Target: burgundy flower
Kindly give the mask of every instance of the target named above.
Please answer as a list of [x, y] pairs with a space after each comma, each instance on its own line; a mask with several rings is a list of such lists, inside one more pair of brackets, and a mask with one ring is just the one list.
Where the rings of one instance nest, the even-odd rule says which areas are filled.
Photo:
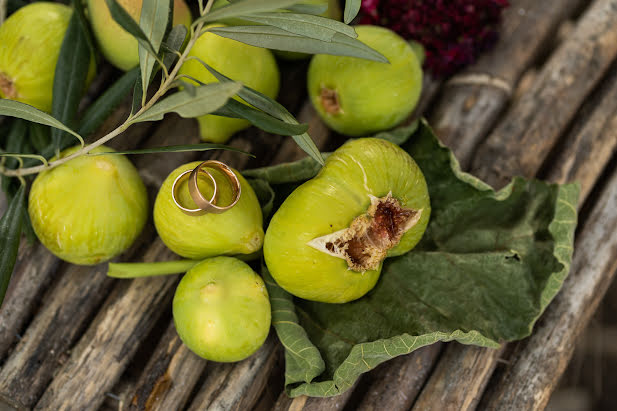
[[426, 54], [425, 67], [436, 76], [446, 76], [473, 62], [479, 54], [492, 46], [497, 38], [497, 28], [503, 8], [508, 7], [508, 0], [362, 0], [360, 23], [378, 25], [388, 27], [407, 39], [416, 40], [424, 46]]

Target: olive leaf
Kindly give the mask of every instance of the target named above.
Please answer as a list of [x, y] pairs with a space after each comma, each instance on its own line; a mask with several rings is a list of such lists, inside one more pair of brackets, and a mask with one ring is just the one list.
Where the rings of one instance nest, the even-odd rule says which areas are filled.
[[140, 73], [137, 67], [125, 73], [116, 81], [99, 97], [88, 108], [81, 119], [78, 131], [80, 135], [87, 136], [96, 131], [99, 127], [111, 113], [122, 101], [128, 94], [132, 88]]
[[201, 17], [195, 20], [195, 23], [206, 22], [211, 22], [223, 19], [227, 19], [240, 16], [245, 14], [272, 11], [281, 8], [290, 7], [302, 2], [302, 0], [260, 0], [258, 1], [245, 0], [232, 3], [216, 9]]
[[[299, 124], [293, 116], [284, 106], [267, 96], [245, 85], [238, 94], [244, 101], [278, 119], [290, 124]], [[306, 131], [301, 134], [291, 136], [301, 149], [302, 149], [311, 157], [321, 165], [324, 164], [322, 156], [309, 134]], [[204, 62], [200, 61], [220, 82], [229, 81], [233, 81], [225, 76]]]
[[7, 290], [16, 260], [18, 251], [25, 205], [25, 186], [22, 184], [10, 202], [6, 211], [0, 221], [0, 251], [0, 282], [0, 305], [1, 305]]
[[282, 121], [261, 111], [255, 109], [230, 98], [224, 106], [212, 113], [215, 115], [248, 120], [257, 127], [267, 132], [282, 135], [295, 135], [305, 133], [308, 129], [308, 124], [295, 124]]
[[166, 41], [160, 45], [164, 52], [163, 62], [168, 71], [172, 65], [178, 57], [176, 53], [180, 51], [188, 33], [187, 28], [182, 24], [174, 26], [165, 40]]
[[330, 42], [337, 32], [352, 38], [357, 38], [357, 34], [353, 28], [340, 22], [325, 17], [294, 13], [290, 13], [270, 12], [271, 13], [260, 13], [240, 16], [242, 19], [266, 25], [277, 27], [288, 32], [300, 35], [305, 37], [317, 39], [323, 41]]
[[344, 16], [344, 20], [345, 24], [348, 24], [352, 22], [352, 21], [357, 15], [360, 9], [361, 5], [361, 0], [346, 0], [345, 3]]
[[[535, 322], [558, 291], [570, 268], [577, 215], [578, 186], [574, 184], [559, 185], [517, 178], [507, 187], [497, 192], [481, 181], [461, 171], [451, 151], [440, 144], [424, 121], [414, 134], [412, 126], [393, 131], [402, 148], [414, 158], [426, 177], [431, 199], [431, 220], [422, 240], [415, 249], [405, 255], [385, 260], [379, 282], [366, 296], [347, 304], [325, 304], [295, 298], [280, 288], [264, 267], [263, 274], [271, 299], [273, 324], [285, 349], [286, 365], [286, 390], [289, 395], [332, 396], [348, 390], [361, 375], [385, 361], [439, 341], [457, 341], [461, 343], [496, 348], [501, 342], [521, 339], [529, 335]], [[302, 167], [297, 163], [245, 172], [246, 177], [261, 178], [272, 186], [276, 197], [285, 197], [291, 188], [300, 184], [316, 170], [309, 167], [304, 175], [301, 168], [309, 165], [306, 160]]]
[[208, 29], [212, 33], [251, 45], [265, 48], [313, 54], [326, 54], [355, 57], [375, 61], [387, 63], [388, 61], [383, 55], [356, 39], [339, 32], [334, 33], [329, 42], [292, 33], [277, 27], [256, 25], [258, 26], [242, 26], [216, 27]]
[[[88, 36], [79, 20], [79, 13], [73, 12], [68, 25], [60, 50], [55, 70], [52, 96], [52, 116], [67, 125], [73, 126], [81, 98], [86, 88], [86, 82], [90, 66], [91, 50], [88, 40]], [[55, 128], [50, 132], [55, 151], [59, 151], [72, 143], [72, 139], [67, 132]]]
[[198, 151], [221, 150], [232, 151], [247, 155], [254, 158], [254, 155], [250, 153], [227, 145], [210, 143], [198, 143], [200, 144], [180, 145], [167, 146], [159, 147], [155, 147], [143, 149], [120, 151], [104, 152], [89, 154], [93, 156], [108, 155], [114, 155], [121, 154], [125, 155], [144, 154], [149, 154], [165, 152], [189, 152]]
[[[155, 53], [158, 54], [160, 46], [163, 40], [170, 15], [170, 0], [143, 0], [139, 25], [141, 29], [147, 38]], [[154, 64], [157, 60], [156, 55], [152, 55], [145, 44], [139, 43], [138, 50], [142, 84], [149, 84]], [[142, 105], [146, 98], [147, 87], [144, 87], [142, 93]]]
[[119, 24], [122, 28], [135, 37], [139, 44], [146, 48], [151, 55], [157, 56], [157, 52], [147, 36], [143, 31], [139, 25], [117, 1], [118, 0], [105, 0], [107, 6], [114, 21]]
[[208, 114], [220, 108], [233, 96], [242, 88], [241, 84], [232, 82], [211, 84], [195, 88], [195, 94], [193, 95], [186, 90], [180, 91], [169, 96], [157, 103], [141, 114], [131, 119], [131, 123], [150, 121], [161, 120], [166, 113], [175, 112], [181, 116], [187, 118], [197, 117], [203, 115]]
[[322, 4], [298, 4], [284, 8], [287, 10], [297, 13], [317, 15], [321, 15], [328, 10], [328, 3]]
[[83, 146], [84, 144], [83, 138], [79, 134], [72, 130], [50, 115], [27, 104], [16, 101], [5, 99], [0, 99], [0, 115], [4, 115], [23, 119], [37, 123], [54, 127], [69, 133], [76, 137]]

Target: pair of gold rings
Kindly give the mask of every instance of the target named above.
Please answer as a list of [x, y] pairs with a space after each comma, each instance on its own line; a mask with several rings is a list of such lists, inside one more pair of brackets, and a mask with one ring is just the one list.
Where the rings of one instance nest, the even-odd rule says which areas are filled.
[[[180, 174], [175, 180], [172, 186], [172, 198], [176, 206], [184, 213], [191, 216], [199, 216], [209, 213], [220, 214], [234, 207], [239, 201], [241, 194], [241, 187], [239, 179], [229, 166], [219, 161], [213, 160], [209, 160], [203, 162], [192, 170], [187, 170]], [[228, 205], [224, 206], [217, 205], [219, 191], [216, 180], [207, 168], [217, 169], [223, 173], [232, 188], [233, 201]], [[188, 186], [190, 195], [198, 208], [194, 209], [190, 209], [181, 205], [178, 199], [178, 190], [181, 184], [188, 179]], [[213, 185], [213, 194], [209, 200], [205, 198], [198, 185], [198, 178], [201, 174], [208, 177]]]

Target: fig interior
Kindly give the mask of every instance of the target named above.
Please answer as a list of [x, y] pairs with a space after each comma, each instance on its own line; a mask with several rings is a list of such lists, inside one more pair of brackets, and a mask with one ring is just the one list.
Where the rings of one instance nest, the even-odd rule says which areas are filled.
[[348, 228], [323, 236], [314, 239], [307, 244], [318, 250], [347, 261], [349, 269], [360, 272], [377, 269], [389, 250], [397, 245], [405, 233], [419, 221], [422, 211], [402, 207], [399, 201], [390, 194], [381, 198], [371, 197], [371, 204], [367, 212], [355, 218]]

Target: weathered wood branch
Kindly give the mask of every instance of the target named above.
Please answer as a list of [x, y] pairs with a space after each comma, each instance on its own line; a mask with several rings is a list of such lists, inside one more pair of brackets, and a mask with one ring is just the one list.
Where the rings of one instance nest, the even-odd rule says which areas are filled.
[[599, 81], [617, 54], [617, 14], [614, 10], [617, 6], [617, 0], [596, 0], [580, 19], [573, 33], [556, 51], [541, 70], [532, 87], [508, 112], [505, 117], [478, 150], [474, 156], [472, 172], [496, 187], [504, 186], [513, 175], [534, 176], [543, 163], [537, 159], [545, 159], [565, 130], [586, 97]]
[[554, 3], [534, 0], [514, 0], [505, 12], [498, 43], [492, 50], [484, 55], [473, 65], [450, 80], [443, 88], [443, 95], [430, 118], [437, 134], [444, 143], [452, 148], [464, 169], [468, 168], [471, 156], [477, 146], [487, 134], [508, 103], [518, 80], [552, 39], [560, 23], [574, 13], [587, 0], [574, 0], [560, 1], [558, 8]]
[[278, 352], [281, 348], [272, 332], [262, 347], [254, 354], [241, 362], [228, 364], [218, 363], [207, 369], [207, 377], [188, 410], [193, 411], [201, 410], [218, 411], [243, 410], [250, 409], [256, 404], [274, 368], [277, 358]]

